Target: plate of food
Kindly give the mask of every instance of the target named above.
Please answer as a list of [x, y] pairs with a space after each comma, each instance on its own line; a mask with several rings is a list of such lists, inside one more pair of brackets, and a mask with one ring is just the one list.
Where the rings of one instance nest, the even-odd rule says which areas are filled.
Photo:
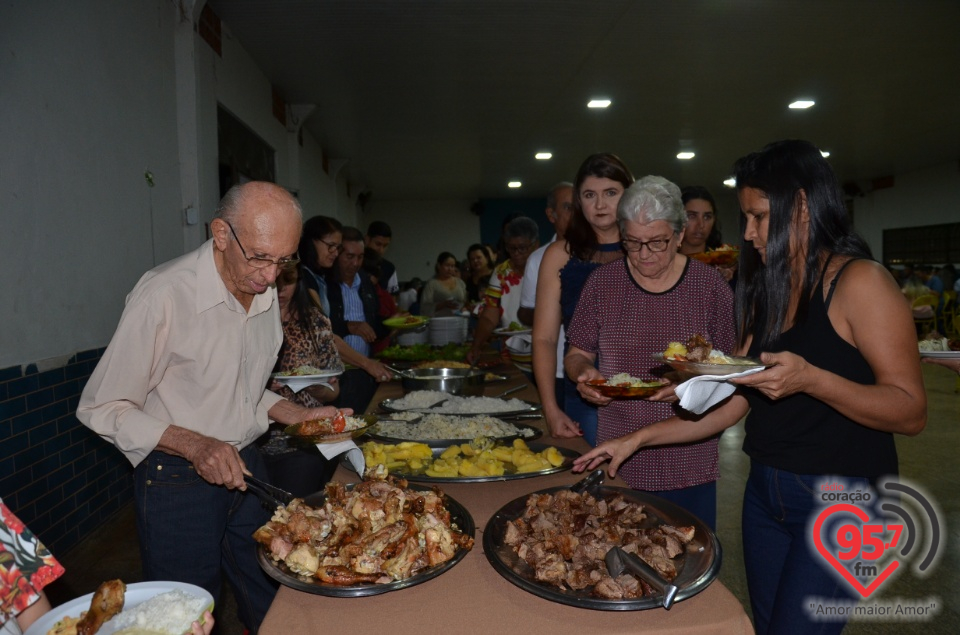
[[921, 357], [952, 359], [960, 358], [960, 340], [951, 340], [936, 333], [932, 333], [922, 340], [918, 341], [918, 346]]
[[501, 327], [493, 330], [493, 334], [500, 336], [511, 336], [532, 333], [532, 328], [515, 321], [510, 323], [507, 327]]
[[581, 454], [576, 451], [540, 443], [528, 443], [520, 438], [508, 443], [488, 438], [480, 437], [469, 442], [450, 445], [446, 447], [430, 444], [411, 442], [384, 444], [369, 440], [361, 446], [367, 466], [384, 465], [391, 475], [411, 480], [428, 482], [469, 483], [523, 479], [555, 473], [571, 469], [573, 461]]
[[739, 256], [739, 249], [730, 245], [722, 245], [714, 250], [691, 254], [689, 256], [706, 264], [714, 266], [730, 266], [736, 264]]
[[[410, 423], [392, 420], [379, 420], [377, 426], [368, 432], [368, 437], [377, 441], [388, 443], [398, 443], [408, 441], [415, 441], [443, 447], [472, 440], [478, 437], [487, 437], [502, 441], [522, 438], [528, 441], [539, 438], [543, 433], [540, 429], [530, 425], [508, 422], [486, 415], [477, 415], [472, 417], [436, 414], [426, 414], [418, 417], [416, 421]], [[405, 417], [414, 413], [393, 413], [390, 417]]]
[[435, 346], [425, 343], [420, 343], [407, 346], [396, 344], [382, 350], [377, 355], [378, 359], [407, 362], [418, 362], [436, 360], [446, 360], [463, 361], [470, 348], [470, 344], [449, 343], [442, 346]]
[[603, 395], [612, 398], [640, 398], [647, 397], [655, 393], [669, 382], [662, 380], [656, 380], [646, 381], [639, 378], [633, 377], [626, 373], [619, 373], [607, 379], [591, 380], [585, 383], [595, 388]]
[[759, 360], [754, 358], [729, 356], [715, 349], [702, 335], [696, 334], [688, 339], [686, 343], [676, 342], [671, 342], [663, 353], [653, 355], [654, 359], [665, 363], [681, 373], [689, 376], [712, 375], [726, 375], [740, 373], [751, 369], [767, 367]]
[[[600, 484], [579, 493], [570, 488], [554, 487], [517, 498], [504, 506], [491, 517], [483, 532], [483, 552], [495, 570], [511, 583], [541, 598], [574, 607], [613, 611], [643, 610], [662, 606], [663, 600], [646, 582], [627, 573], [612, 577], [603, 558], [614, 545], [637, 555], [655, 570], [658, 577], [679, 588], [674, 601], [682, 601], [704, 590], [718, 575], [722, 558], [721, 546], [714, 533], [699, 519], [675, 504], [645, 492]], [[594, 555], [573, 560], [559, 548], [564, 543], [547, 539], [546, 530], [561, 535], [571, 534], [579, 545], [575, 553]], [[591, 517], [595, 522], [585, 525], [580, 519]], [[551, 568], [560, 571], [560, 575], [548, 575]]]
[[332, 389], [329, 379], [340, 375], [345, 371], [342, 367], [327, 369], [321, 369], [308, 365], [304, 365], [290, 371], [284, 371], [272, 374], [271, 377], [281, 384], [288, 387], [296, 393], [310, 386], [317, 385], [324, 385]]
[[[382, 479], [366, 480], [355, 484], [329, 483], [324, 490], [303, 500], [297, 498], [285, 507], [278, 507], [271, 520], [253, 534], [259, 545], [257, 555], [260, 566], [270, 576], [282, 584], [304, 592], [337, 597], [363, 597], [399, 590], [434, 579], [459, 563], [474, 546], [475, 522], [465, 507], [438, 488], [407, 484], [405, 480], [386, 476]], [[290, 539], [289, 524], [303, 521], [307, 515], [323, 524], [343, 529], [322, 534], [319, 530], [296, 533], [301, 542]], [[387, 506], [398, 501], [416, 502], [409, 514], [390, 511]], [[361, 522], [349, 511], [361, 508], [370, 512], [369, 522]], [[369, 558], [352, 558], [349, 548], [362, 545]], [[407, 526], [410, 514], [414, 517], [417, 527]], [[394, 554], [383, 558], [378, 555], [385, 552]], [[317, 552], [324, 553], [322, 564]]]
[[[32, 624], [24, 635], [47, 635], [52, 632], [77, 633], [77, 624], [87, 612], [91, 612], [90, 621], [101, 621], [102, 625], [95, 631], [99, 635], [110, 635], [122, 632], [137, 632], [131, 629], [150, 629], [150, 633], [180, 635], [190, 630], [193, 621], [202, 620], [205, 610], [213, 611], [214, 601], [212, 595], [200, 587], [186, 583], [170, 581], [141, 582], [125, 585], [119, 580], [112, 580], [102, 584], [95, 593], [85, 595], [55, 607]], [[107, 611], [90, 611], [95, 594], [99, 605]]]
[[378, 420], [378, 416], [368, 414], [361, 417], [347, 416], [338, 411], [337, 415], [328, 419], [316, 419], [286, 426], [283, 432], [290, 438], [309, 445], [335, 443], [359, 437], [366, 433]]
[[409, 316], [402, 316], [392, 317], [384, 320], [383, 324], [389, 328], [394, 329], [411, 329], [418, 328], [428, 322], [429, 318], [424, 316], [407, 315]]
[[459, 396], [444, 392], [429, 390], [410, 391], [402, 398], [385, 399], [379, 403], [380, 409], [390, 412], [398, 412], [413, 411], [423, 413], [435, 413], [466, 416], [485, 415], [507, 417], [540, 412], [540, 404], [524, 400], [477, 396]]

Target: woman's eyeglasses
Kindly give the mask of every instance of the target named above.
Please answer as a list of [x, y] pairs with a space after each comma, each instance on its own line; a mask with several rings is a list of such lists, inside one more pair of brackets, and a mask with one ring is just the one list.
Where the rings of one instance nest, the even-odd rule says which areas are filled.
[[623, 239], [621, 243], [624, 249], [629, 252], [640, 252], [645, 245], [650, 252], [657, 253], [666, 251], [673, 237], [666, 239], [656, 239], [648, 241], [640, 241], [633, 239]]

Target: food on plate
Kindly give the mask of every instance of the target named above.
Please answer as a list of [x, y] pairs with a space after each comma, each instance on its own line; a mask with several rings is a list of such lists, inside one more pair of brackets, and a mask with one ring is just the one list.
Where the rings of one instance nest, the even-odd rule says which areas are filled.
[[711, 343], [698, 333], [688, 339], [686, 343], [670, 342], [663, 354], [664, 359], [675, 361], [684, 361], [714, 364], [735, 364], [743, 362], [714, 349]]
[[76, 625], [76, 635], [93, 635], [99, 631], [103, 624], [119, 613], [123, 609], [126, 586], [122, 580], [116, 579], [102, 583], [95, 592], [91, 601], [90, 609], [84, 614]]
[[929, 334], [922, 340], [920, 340], [918, 344], [920, 352], [958, 351], [960, 351], [960, 340], [951, 340], [934, 331]]
[[[531, 437], [537, 433], [531, 428], [519, 428], [512, 424], [487, 415], [477, 415], [469, 417], [453, 416], [437, 414], [425, 414], [421, 420], [413, 424], [387, 421], [380, 421], [377, 425], [377, 435], [393, 438], [415, 440], [461, 439], [468, 440], [481, 436], [490, 437], [505, 437], [512, 436]], [[395, 413], [401, 416], [414, 413]]]
[[529, 405], [524, 401], [517, 399], [504, 399], [492, 397], [483, 397], [459, 396], [439, 391], [422, 390], [408, 392], [404, 397], [391, 401], [390, 409], [401, 410], [422, 410], [429, 409], [433, 412], [448, 414], [463, 414], [513, 412], [529, 409]]
[[627, 373], [618, 373], [606, 380], [606, 384], [624, 387], [646, 387], [661, 386], [663, 382], [658, 380], [648, 381], [632, 376]]
[[305, 421], [294, 425], [287, 428], [289, 434], [293, 436], [319, 436], [336, 434], [360, 429], [368, 425], [365, 419], [344, 415], [339, 409], [334, 417], [327, 419], [317, 419]]
[[253, 535], [275, 562], [282, 562], [304, 580], [317, 580], [325, 584], [340, 586], [388, 583], [408, 578], [427, 568], [449, 561], [461, 550], [471, 550], [475, 539], [463, 533], [451, 522], [451, 515], [445, 505], [443, 492], [438, 488], [427, 491], [409, 489], [406, 480], [386, 475], [383, 471], [368, 470], [366, 479], [350, 490], [341, 482], [328, 483], [325, 490], [326, 499], [322, 507], [310, 507], [297, 498], [285, 507], [278, 507], [271, 520]]
[[53, 627], [47, 631], [47, 635], [77, 635], [77, 625], [82, 618], [87, 613], [85, 611], [81, 613], [81, 617], [74, 617], [66, 616], [56, 622]]
[[282, 377], [293, 376], [301, 376], [323, 374], [329, 371], [309, 365], [302, 365], [294, 369], [288, 371], [284, 371], [276, 373], [276, 376]]
[[504, 541], [533, 570], [536, 581], [563, 589], [588, 590], [592, 595], [608, 599], [622, 599], [637, 598], [652, 594], [653, 590], [644, 582], [626, 572], [614, 579], [607, 572], [604, 557], [611, 547], [618, 546], [628, 553], [636, 554], [668, 581], [676, 577], [681, 563], [680, 558], [695, 535], [694, 527], [678, 527], [662, 524], [652, 528], [642, 505], [618, 494], [608, 499], [598, 499], [589, 493], [578, 493], [571, 490], [560, 490], [554, 493], [531, 494], [521, 517], [506, 522]]
[[157, 595], [121, 613], [114, 621], [117, 635], [180, 635], [190, 631], [192, 622], [198, 620], [204, 610], [208, 608], [206, 599], [176, 589]]
[[528, 327], [516, 321], [511, 321], [509, 325], [507, 326], [506, 331], [518, 331], [529, 330]]
[[433, 459], [433, 449], [423, 443], [405, 442], [395, 445], [367, 442], [361, 446], [367, 465], [384, 465], [390, 471], [412, 474], [423, 474], [436, 478], [477, 477], [502, 476], [507, 473], [526, 473], [537, 472], [561, 466], [564, 462], [564, 457], [556, 447], [551, 446], [540, 452], [533, 452], [522, 439], [516, 439], [509, 445], [498, 443], [487, 437], [478, 437], [471, 442], [447, 447], [438, 458]]
[[739, 249], [735, 246], [727, 244], [723, 244], [715, 249], [689, 255], [690, 257], [701, 261], [707, 264], [719, 266], [728, 266], [732, 265], [736, 262], [739, 255]]

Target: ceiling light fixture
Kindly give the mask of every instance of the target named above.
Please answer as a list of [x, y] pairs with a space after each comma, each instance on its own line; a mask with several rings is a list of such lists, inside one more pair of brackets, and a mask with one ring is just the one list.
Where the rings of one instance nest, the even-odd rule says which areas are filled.
[[548, 160], [552, 158], [552, 153], [548, 152], [537, 152], [535, 155], [535, 159], [540, 160]]
[[677, 154], [677, 159], [684, 160], [688, 160], [694, 158], [695, 154], [696, 153], [688, 151], [684, 151]]
[[812, 100], [798, 100], [789, 104], [789, 109], [806, 109], [811, 107], [815, 105], [815, 102]]
[[519, 188], [523, 185], [520, 181], [511, 181], [507, 184], [509, 188], [513, 188], [514, 189]]
[[831, 153], [829, 151], [825, 151], [821, 150], [820, 152], [823, 158], [827, 158], [829, 157]]
[[593, 99], [588, 102], [587, 107], [590, 108], [608, 108], [611, 104], [611, 100], [607, 99]]
[[729, 188], [733, 188], [736, 187], [736, 181], [735, 177], [730, 177], [723, 181], [723, 185]]

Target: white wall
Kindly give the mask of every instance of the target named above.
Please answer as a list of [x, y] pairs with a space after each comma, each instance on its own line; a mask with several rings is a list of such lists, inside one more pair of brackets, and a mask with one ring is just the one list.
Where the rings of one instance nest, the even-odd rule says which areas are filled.
[[[0, 87], [0, 214], [3, 220], [0, 247], [5, 302], [0, 304], [0, 367], [36, 362], [106, 345], [114, 331], [127, 293], [145, 271], [203, 242], [203, 231], [184, 231], [177, 119], [178, 76], [174, 58], [175, 34], [181, 26], [179, 5], [168, 0], [85, 1], [55, 0], [42, 3], [9, 1], [0, 6]], [[194, 51], [197, 123], [196, 141], [198, 192], [201, 225], [211, 219], [219, 200], [216, 109], [219, 101], [276, 150], [278, 183], [298, 188], [305, 214], [328, 213], [353, 223], [357, 215], [345, 182], [336, 183], [322, 172], [322, 150], [306, 132], [302, 149], [293, 134], [272, 116], [271, 84], [224, 27], [222, 58], [195, 35]], [[152, 173], [152, 188], [143, 172]]]
[[857, 230], [869, 243], [875, 258], [883, 261], [883, 230], [887, 229], [960, 222], [960, 162], [952, 162], [895, 176], [893, 187], [877, 190], [854, 199], [854, 219]]
[[372, 201], [362, 216], [360, 229], [363, 233], [372, 220], [386, 221], [391, 227], [393, 237], [386, 257], [396, 265], [400, 282], [416, 277], [426, 280], [433, 277], [436, 258], [443, 251], [450, 251], [460, 260], [465, 259], [468, 246], [480, 240], [479, 218], [469, 210], [473, 201], [441, 200], [437, 201]]

